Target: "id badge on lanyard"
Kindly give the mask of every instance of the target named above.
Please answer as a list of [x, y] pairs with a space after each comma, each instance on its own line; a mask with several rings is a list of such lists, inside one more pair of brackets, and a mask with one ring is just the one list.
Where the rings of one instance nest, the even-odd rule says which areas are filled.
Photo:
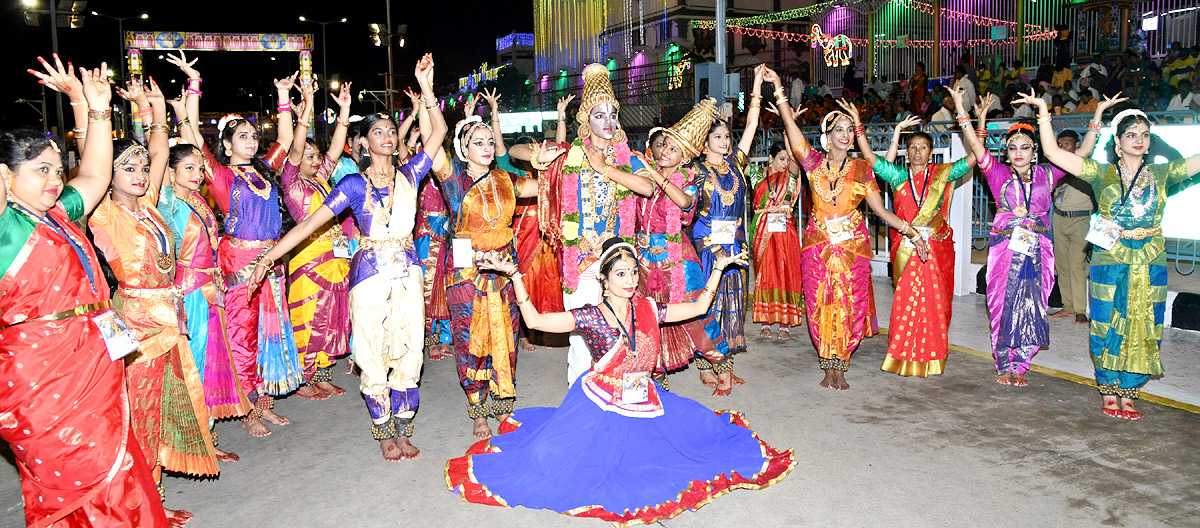
[[1089, 231], [1086, 237], [1087, 241], [1106, 250], [1111, 250], [1122, 236], [1124, 229], [1118, 224], [1112, 220], [1100, 215], [1095, 215]]
[[475, 252], [470, 238], [454, 238], [452, 241], [452, 252], [453, 266], [460, 269], [473, 267], [475, 259]]
[[855, 235], [855, 226], [850, 226], [849, 221], [852, 215], [844, 215], [826, 220], [825, 224], [830, 243], [835, 244], [851, 240]]
[[645, 403], [650, 399], [648, 394], [650, 379], [648, 373], [632, 373], [628, 372], [622, 375], [622, 388], [621, 401], [626, 404], [634, 404]]
[[768, 213], [767, 220], [767, 231], [771, 233], [782, 232], [786, 232], [787, 222], [787, 217], [786, 213], [777, 212]]
[[1038, 234], [1031, 230], [1018, 226], [1013, 228], [1007, 248], [1016, 253], [1028, 256], [1032, 256], [1035, 249], [1038, 243]]
[[109, 309], [90, 318], [97, 327], [105, 342], [110, 359], [116, 361], [123, 358], [139, 348], [139, 342], [116, 311]]
[[407, 277], [409, 273], [408, 256], [404, 250], [400, 249], [390, 249], [386, 250], [375, 250], [376, 264], [376, 269], [379, 276], [385, 280], [388, 280]]
[[351, 258], [349, 242], [348, 238], [344, 236], [340, 236], [332, 238], [332, 246], [334, 257], [339, 258], [347, 259]]
[[709, 236], [710, 243], [716, 245], [727, 245], [734, 244], [736, 239], [737, 221], [729, 220], [714, 220], [711, 225], [712, 230]]

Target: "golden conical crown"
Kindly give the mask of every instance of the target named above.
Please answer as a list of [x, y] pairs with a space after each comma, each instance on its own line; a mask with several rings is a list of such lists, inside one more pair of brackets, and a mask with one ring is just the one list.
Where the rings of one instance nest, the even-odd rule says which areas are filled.
[[710, 129], [718, 114], [715, 99], [709, 97], [700, 102], [692, 109], [676, 124], [663, 130], [663, 133], [679, 144], [686, 158], [691, 158], [697, 156], [705, 142]]
[[609, 103], [619, 110], [619, 104], [616, 99], [609, 76], [609, 71], [603, 64], [593, 63], [585, 67], [582, 73], [584, 83], [577, 119], [581, 123], [587, 123], [589, 111], [598, 103]]

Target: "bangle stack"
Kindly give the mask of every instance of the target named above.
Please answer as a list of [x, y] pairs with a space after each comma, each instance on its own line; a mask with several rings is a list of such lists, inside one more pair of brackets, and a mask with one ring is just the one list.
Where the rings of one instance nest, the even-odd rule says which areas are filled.
[[337, 122], [338, 125], [344, 127], [348, 127], [350, 123], [348, 119], [338, 119]]
[[79, 102], [69, 102], [70, 106], [74, 106], [85, 105], [87, 104], [86, 101], [81, 101]]
[[960, 127], [964, 127], [970, 123], [970, 115], [966, 112], [961, 112], [955, 116], [956, 120]]
[[183, 117], [178, 119], [178, 125], [182, 127], [186, 127], [190, 126], [190, 121], [187, 117]]
[[854, 127], [854, 133], [856, 138], [865, 136], [865, 126], [861, 124], [855, 124]]
[[88, 110], [88, 117], [89, 121], [102, 121], [111, 120], [112, 112], [111, 108], [101, 110]]
[[1039, 113], [1037, 116], [1037, 123], [1040, 124], [1049, 123], [1052, 117], [1050, 113]]
[[976, 132], [977, 137], [981, 140], [985, 139], [989, 135], [988, 134], [987, 130], [981, 127], [981, 128], [977, 129]]
[[162, 122], [155, 122], [150, 124], [147, 130], [149, 134], [150, 133], [160, 132], [169, 133], [169, 128], [167, 124]]
[[753, 94], [750, 102], [749, 109], [761, 108], [761, 102], [762, 98], [761, 94]]
[[1102, 128], [1102, 123], [1096, 119], [1091, 119], [1088, 124], [1088, 132], [1094, 132], [1099, 133]]
[[277, 105], [277, 111], [280, 113], [288, 112], [292, 110], [292, 106], [290, 101], [282, 102]]
[[256, 256], [253, 262], [255, 267], [262, 266], [266, 267], [269, 270], [273, 265], [273, 260], [265, 258], [267, 254], [271, 248], [265, 248]]
[[531, 147], [531, 153], [529, 161], [534, 168], [539, 171], [543, 171], [549, 168], [549, 164], [543, 163], [539, 161], [542, 148], [542, 143], [534, 143]]
[[430, 97], [423, 97], [422, 102], [423, 106], [427, 109], [433, 109], [436, 105], [436, 98]]

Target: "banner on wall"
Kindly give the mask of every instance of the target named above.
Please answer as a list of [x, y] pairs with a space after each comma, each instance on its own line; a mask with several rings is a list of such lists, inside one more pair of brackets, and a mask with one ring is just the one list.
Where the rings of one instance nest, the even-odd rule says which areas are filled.
[[127, 48], [162, 50], [236, 51], [309, 51], [313, 49], [313, 34], [277, 33], [223, 33], [130, 31], [126, 33], [125, 44]]

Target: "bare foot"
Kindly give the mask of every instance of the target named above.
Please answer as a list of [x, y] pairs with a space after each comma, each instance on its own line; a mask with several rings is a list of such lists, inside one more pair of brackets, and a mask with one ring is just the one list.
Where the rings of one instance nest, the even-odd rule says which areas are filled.
[[240, 457], [235, 453], [228, 453], [214, 447], [215, 456], [218, 461], [223, 462], [235, 462], [240, 460]]
[[388, 438], [379, 441], [381, 452], [385, 460], [391, 462], [397, 462], [403, 460], [403, 452], [395, 438]]
[[429, 359], [433, 361], [439, 361], [445, 358], [445, 350], [442, 343], [438, 343], [429, 347]]
[[730, 373], [732, 381], [734, 385], [745, 385], [745, 380], [732, 373], [732, 370]]
[[1083, 314], [1077, 314], [1076, 316], [1075, 314], [1076, 324], [1087, 324], [1090, 322], [1087, 316]]
[[772, 337], [772, 332], [770, 326], [764, 325], [758, 337], [767, 338]]
[[1022, 375], [1012, 374], [1011, 385], [1018, 387], [1024, 387], [1029, 385], [1027, 381]]
[[511, 417], [511, 413], [507, 414], [504, 414], [496, 415], [495, 418], [499, 423], [504, 423], [507, 419]]
[[528, 352], [532, 352], [536, 350], [536, 347], [531, 343], [527, 337], [522, 337], [518, 340], [522, 351]]
[[712, 394], [714, 396], [726, 396], [731, 394], [732, 386], [731, 372], [727, 372], [717, 375], [718, 383]]
[[705, 386], [712, 388], [716, 388], [718, 383], [717, 376], [713, 373], [711, 369], [705, 369], [700, 371], [699, 375], [701, 383]]
[[1103, 398], [1103, 403], [1102, 412], [1109, 416], [1121, 418], [1123, 413], [1119, 405], [1118, 397], [1115, 395], [1105, 395]]
[[835, 370], [835, 378], [833, 388], [839, 391], [843, 391], [848, 390], [850, 386], [845, 378], [845, 373], [841, 371]]
[[492, 436], [492, 431], [486, 418], [475, 418], [474, 423], [473, 436], [477, 439], [485, 439]]
[[1131, 420], [1139, 420], [1142, 416], [1140, 413], [1136, 411], [1133, 404], [1134, 400], [1127, 398], [1120, 398], [1120, 403], [1122, 415], [1121, 417]]
[[780, 329], [779, 333], [778, 334], [778, 339], [781, 340], [785, 341], [790, 339], [790, 335], [787, 329]]
[[297, 396], [305, 399], [314, 400], [324, 400], [329, 398], [330, 394], [318, 389], [311, 385], [304, 385], [295, 392]]
[[193, 517], [193, 515], [185, 510], [173, 510], [164, 508], [168, 522], [168, 525], [172, 528], [180, 528], [185, 526]]
[[290, 420], [287, 418], [274, 412], [273, 410], [268, 409], [263, 411], [262, 419], [275, 425], [284, 426], [290, 424]]
[[996, 382], [1002, 385], [1013, 385], [1013, 377], [1011, 373], [1000, 373], [996, 378]]
[[819, 385], [824, 388], [833, 389], [835, 388], [834, 384], [836, 377], [836, 370], [832, 369], [827, 369], [829, 370], [825, 370], [825, 376]]
[[269, 436], [271, 432], [260, 419], [253, 419], [255, 420], [243, 421], [241, 426], [250, 433], [251, 436], [259, 438]]
[[405, 437], [396, 437], [395, 442], [399, 449], [401, 454], [400, 456], [400, 460], [411, 460], [417, 458], [421, 451], [416, 447]]
[[1049, 315], [1049, 317], [1069, 317], [1076, 316], [1076, 314], [1072, 312], [1065, 310], [1061, 310]]
[[346, 394], [346, 390], [333, 384], [333, 383], [325, 381], [315, 383], [317, 388], [334, 396], [338, 396]]

